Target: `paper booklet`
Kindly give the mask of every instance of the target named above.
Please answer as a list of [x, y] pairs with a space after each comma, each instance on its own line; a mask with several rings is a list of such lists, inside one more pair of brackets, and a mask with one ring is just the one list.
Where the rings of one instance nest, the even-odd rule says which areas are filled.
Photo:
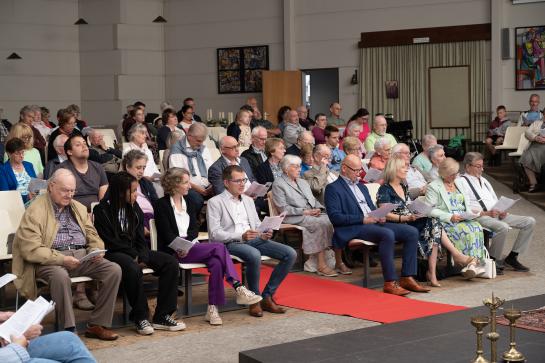
[[513, 206], [516, 202], [520, 200], [520, 198], [515, 200], [502, 196], [499, 199], [490, 210], [497, 210], [501, 212], [504, 212]]
[[417, 199], [408, 204], [407, 206], [410, 211], [414, 214], [425, 216], [428, 216], [434, 206], [426, 203]]
[[101, 249], [97, 250], [95, 250], [86, 255], [79, 259], [80, 263], [83, 262], [87, 261], [103, 253], [107, 252], [107, 250]]
[[34, 300], [35, 301], [29, 300], [14, 313], [10, 318], [0, 325], [0, 337], [11, 343], [11, 335], [18, 337], [23, 335], [26, 330], [32, 325], [41, 323], [44, 317], [55, 309], [55, 304], [53, 301], [49, 302], [41, 296]]
[[255, 181], [251, 183], [251, 184], [244, 193], [244, 194], [253, 198], [254, 197], [264, 197], [267, 193], [269, 189], [272, 184], [271, 182], [268, 182], [264, 185], [258, 183], [258, 182]]
[[383, 171], [379, 170], [375, 168], [369, 168], [367, 171], [365, 176], [363, 180], [366, 182], [367, 182], [371, 183], [381, 179], [383, 176]]
[[368, 213], [367, 216], [369, 216], [378, 219], [386, 217], [386, 215], [396, 208], [398, 204], [389, 203], [385, 203], [378, 208]]
[[4, 287], [6, 285], [10, 282], [15, 280], [17, 277], [16, 275], [9, 273], [6, 274], [0, 277], [0, 288]]
[[272, 217], [268, 217], [270, 216], [265, 217], [259, 226], [257, 227], [257, 231], [261, 232], [265, 232], [269, 230], [279, 230], [282, 223], [286, 215], [286, 212], [284, 212], [277, 216]]
[[475, 214], [471, 212], [464, 211], [464, 212], [459, 213], [457, 214], [465, 220], [471, 220], [476, 218], [479, 217], [479, 214]]
[[41, 191], [39, 190], [47, 189], [48, 184], [46, 180], [44, 180], [36, 178], [31, 178], [28, 188], [29, 192], [33, 193], [37, 193]]
[[192, 247], [197, 243], [199, 242], [195, 242], [187, 240], [181, 237], [177, 237], [167, 246], [170, 248], [176, 251], [177, 252], [182, 252], [187, 254]]

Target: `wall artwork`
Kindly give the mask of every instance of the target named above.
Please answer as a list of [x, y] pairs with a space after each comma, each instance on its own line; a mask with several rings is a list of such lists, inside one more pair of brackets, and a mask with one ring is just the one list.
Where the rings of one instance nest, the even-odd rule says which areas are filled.
[[218, 81], [218, 94], [233, 93], [253, 93], [262, 91], [262, 70], [269, 70], [268, 45], [263, 46], [238, 47], [234, 48], [223, 48], [217, 49]]
[[545, 25], [541, 26], [515, 28], [515, 39], [516, 59], [515, 64], [516, 86], [516, 90], [526, 90], [545, 89]]
[[386, 98], [389, 99], [396, 99], [399, 97], [398, 82], [397, 80], [390, 80], [385, 82], [386, 90]]

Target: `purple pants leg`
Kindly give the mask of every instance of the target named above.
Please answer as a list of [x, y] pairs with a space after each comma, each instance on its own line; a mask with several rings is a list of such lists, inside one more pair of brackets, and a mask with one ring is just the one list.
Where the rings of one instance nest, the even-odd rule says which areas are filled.
[[182, 263], [205, 263], [210, 274], [208, 285], [209, 299], [209, 304], [214, 305], [225, 305], [224, 280], [224, 276], [231, 285], [235, 281], [241, 281], [235, 269], [229, 253], [224, 244], [216, 243], [200, 243], [193, 246], [186, 257], [178, 260]]

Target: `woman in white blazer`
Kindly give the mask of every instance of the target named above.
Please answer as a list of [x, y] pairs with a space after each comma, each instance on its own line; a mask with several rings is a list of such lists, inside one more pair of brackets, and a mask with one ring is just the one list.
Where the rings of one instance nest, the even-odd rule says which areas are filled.
[[459, 168], [459, 163], [452, 158], [448, 158], [439, 165], [438, 171], [440, 178], [430, 183], [427, 188], [426, 195], [426, 202], [434, 206], [429, 216], [437, 218], [442, 222], [445, 232], [456, 248], [466, 255], [474, 257], [476, 260], [463, 271], [465, 277], [470, 278], [474, 277], [478, 270], [476, 264], [482, 262], [484, 255], [484, 239], [482, 227], [479, 223], [471, 220], [479, 215], [474, 214], [470, 208], [469, 197], [463, 194], [463, 188], [460, 180], [457, 180]]

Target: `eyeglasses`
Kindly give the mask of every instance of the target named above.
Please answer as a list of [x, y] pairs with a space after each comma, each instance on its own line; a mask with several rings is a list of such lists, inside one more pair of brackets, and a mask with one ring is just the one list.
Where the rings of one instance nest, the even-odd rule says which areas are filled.
[[346, 164], [343, 164], [352, 171], [356, 173], [361, 173], [362, 169], [363, 170], [362, 168], [356, 169], [353, 168]]
[[237, 145], [231, 146], [223, 146], [223, 148], [228, 149], [234, 150], [235, 149], [239, 148], [240, 146], [238, 143]]
[[267, 137], [263, 138], [255, 136], [253, 137], [256, 139], [262, 141], [266, 141], [267, 139]]
[[246, 183], [248, 180], [248, 178], [241, 178], [243, 179], [238, 179], [228, 180], [231, 182], [237, 184], [246, 184]]
[[470, 164], [471, 166], [476, 168], [479, 169], [484, 169], [484, 167], [485, 166], [481, 165]]

